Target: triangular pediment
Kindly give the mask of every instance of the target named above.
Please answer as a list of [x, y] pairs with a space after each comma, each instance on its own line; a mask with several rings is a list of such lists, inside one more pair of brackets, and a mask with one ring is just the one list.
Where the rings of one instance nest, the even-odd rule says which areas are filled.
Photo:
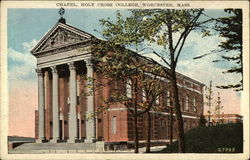
[[93, 36], [72, 26], [58, 22], [48, 33], [44, 36], [32, 50], [31, 53], [35, 55], [40, 53], [45, 52], [52, 50], [77, 44], [91, 40], [93, 37]]

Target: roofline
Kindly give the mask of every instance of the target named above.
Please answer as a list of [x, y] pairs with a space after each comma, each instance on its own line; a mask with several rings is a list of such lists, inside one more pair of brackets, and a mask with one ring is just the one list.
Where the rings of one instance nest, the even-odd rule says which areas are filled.
[[72, 28], [78, 31], [90, 36], [92, 38], [90, 39], [95, 38], [97, 38], [91, 34], [77, 28], [73, 26], [66, 23], [65, 24], [58, 21], [49, 31], [50, 32], [47, 32], [37, 44], [34, 48], [33, 46], [33, 48], [30, 52], [34, 55], [34, 52], [43, 41], [47, 39], [45, 38], [47, 38], [49, 34], [51, 34], [52, 31], [59, 25], [64, 25], [68, 27]]
[[[62, 23], [58, 21], [52, 28], [49, 32], [47, 32], [37, 44], [30, 52], [34, 55], [34, 50], [37, 49], [37, 48], [48, 36], [59, 24], [65, 25], [85, 34], [90, 35], [91, 39], [95, 39], [103, 41], [105, 40], [102, 40], [89, 33], [86, 32], [73, 26], [66, 23]], [[167, 67], [160, 64], [153, 59], [152, 58], [143, 56], [138, 53], [133, 51], [129, 49], [127, 49], [131, 51], [140, 57], [147, 61], [150, 61], [154, 63], [167, 69], [170, 69], [168, 68]], [[196, 80], [181, 73], [177, 72], [176, 71], [178, 77], [179, 76], [183, 76], [183, 77], [192, 81], [199, 84], [199, 85], [204, 86], [206, 85]]]
[[[189, 79], [189, 80], [199, 84], [200, 85], [204, 87], [206, 85], [203, 83], [199, 82], [199, 81], [185, 75], [181, 73], [180, 74], [177, 70], [176, 74], [177, 72], [177, 76], [181, 76], [185, 78], [185, 79]], [[168, 68], [167, 67], [160, 64], [156, 61], [153, 59], [152, 58], [143, 56], [136, 52], [132, 51], [134, 53], [138, 55], [142, 58], [148, 61], [152, 61], [152, 62], [157, 64], [167, 69], [170, 69]]]
[[54, 29], [55, 27], [56, 29], [56, 25], [57, 27], [60, 22], [58, 22], [52, 27], [53, 28], [49, 30], [42, 38], [43, 39], [39, 39], [41, 40], [34, 46], [30, 52], [33, 54], [35, 49], [39, 46], [42, 41], [46, 39], [46, 38]]

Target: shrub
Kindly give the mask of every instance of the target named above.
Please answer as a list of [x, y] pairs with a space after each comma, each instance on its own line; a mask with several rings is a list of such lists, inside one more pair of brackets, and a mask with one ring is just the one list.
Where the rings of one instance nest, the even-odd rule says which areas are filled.
[[[189, 131], [185, 134], [185, 152], [188, 153], [242, 153], [243, 151], [243, 127], [242, 123], [237, 123], [235, 124], [226, 124], [208, 127], [198, 127], [193, 129]], [[163, 153], [177, 153], [178, 149], [178, 142], [174, 142], [174, 143], [168, 146], [160, 152]]]

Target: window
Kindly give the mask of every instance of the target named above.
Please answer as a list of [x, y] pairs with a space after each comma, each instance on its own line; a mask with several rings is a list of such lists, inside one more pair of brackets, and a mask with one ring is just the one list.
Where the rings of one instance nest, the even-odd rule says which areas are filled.
[[159, 105], [160, 103], [160, 96], [161, 95], [157, 96], [155, 101], [156, 105]]
[[160, 123], [161, 127], [165, 127], [165, 123], [164, 119], [160, 119]]
[[180, 106], [183, 112], [185, 110], [184, 106], [185, 108], [185, 98], [183, 96], [181, 99]]
[[67, 97], [67, 104], [70, 104], [70, 97]]
[[185, 110], [188, 111], [189, 109], [189, 98], [190, 97], [186, 96], [185, 106]]
[[146, 94], [144, 89], [142, 89], [142, 101], [145, 102], [146, 100]]
[[167, 106], [170, 107], [170, 103], [171, 99], [170, 95], [170, 91], [167, 91]]
[[196, 100], [197, 99], [193, 98], [193, 111], [196, 112], [197, 111]]
[[98, 123], [101, 123], [102, 121], [102, 119], [98, 119]]
[[111, 125], [112, 133], [115, 134], [116, 134], [117, 130], [116, 129], [116, 116], [113, 116], [111, 121]]
[[128, 80], [126, 84], [126, 94], [127, 98], [132, 98], [132, 84], [131, 80]]
[[77, 105], [80, 105], [80, 96], [77, 96]]
[[115, 81], [114, 84], [114, 89], [117, 90], [118, 90], [118, 85], [119, 85], [118, 81]]
[[76, 87], [77, 95], [77, 99], [76, 97], [77, 105], [80, 105], [80, 84], [79, 80], [76, 81], [76, 85], [77, 89]]

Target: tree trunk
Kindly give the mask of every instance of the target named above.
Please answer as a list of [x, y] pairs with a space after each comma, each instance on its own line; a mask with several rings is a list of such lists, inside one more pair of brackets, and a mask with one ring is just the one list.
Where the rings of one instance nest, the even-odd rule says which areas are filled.
[[134, 153], [138, 153], [139, 151], [138, 132], [138, 118], [137, 103], [137, 84], [138, 82], [136, 78], [135, 80], [135, 84], [133, 85], [134, 87], [134, 93], [133, 91], [134, 95], [133, 94], [134, 98], [134, 143], [135, 141], [134, 146], [135, 148]]
[[179, 99], [178, 94], [178, 90], [176, 78], [175, 69], [171, 68], [172, 86], [173, 100], [173, 104], [175, 108], [175, 112], [177, 124], [177, 132], [179, 148], [179, 153], [184, 153], [185, 151], [184, 136], [183, 121], [182, 117], [182, 113], [180, 109]]
[[150, 135], [151, 131], [151, 116], [149, 111], [145, 113], [147, 113], [147, 127], [146, 142], [146, 153], [150, 153], [150, 149], [151, 141], [150, 143], [151, 137], [151, 133]]
[[139, 146], [138, 139], [138, 124], [137, 126], [138, 122], [138, 118], [136, 114], [134, 117], [134, 153], [138, 153], [139, 151], [138, 150]]
[[173, 142], [173, 109], [171, 105], [170, 110], [170, 144], [174, 143]]
[[183, 153], [185, 152], [184, 137], [183, 123], [182, 114], [180, 107], [179, 100], [178, 89], [176, 77], [176, 70], [177, 59], [175, 60], [175, 53], [173, 46], [172, 27], [171, 21], [169, 21], [168, 25], [167, 23], [168, 31], [169, 50], [170, 56], [170, 66], [171, 84], [172, 84], [171, 86], [173, 97], [173, 105], [175, 108], [175, 112], [177, 124], [177, 129], [178, 143], [179, 153]]

